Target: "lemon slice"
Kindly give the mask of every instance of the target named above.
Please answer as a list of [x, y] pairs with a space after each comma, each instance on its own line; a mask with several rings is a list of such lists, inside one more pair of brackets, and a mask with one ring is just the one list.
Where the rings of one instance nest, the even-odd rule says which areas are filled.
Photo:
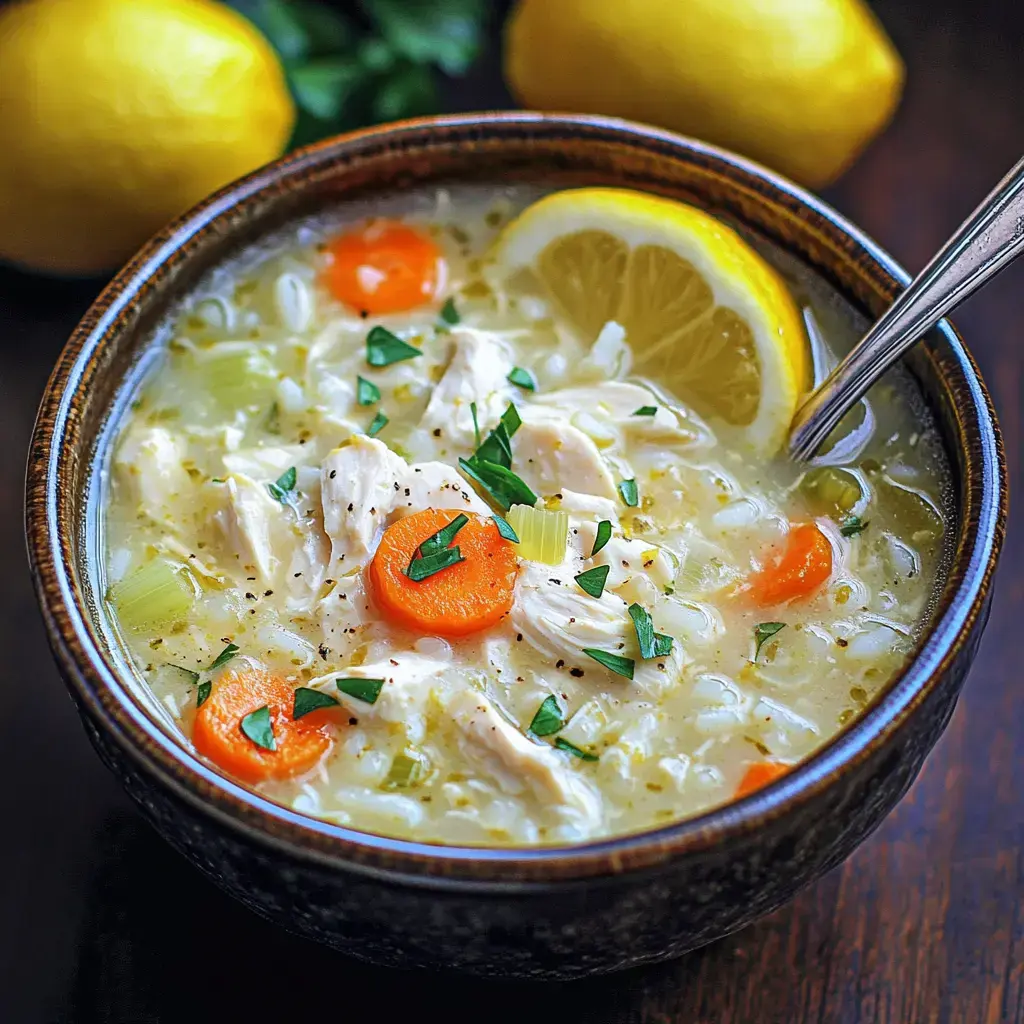
[[532, 204], [502, 231], [491, 256], [498, 272], [508, 278], [528, 269], [584, 342], [594, 341], [607, 321], [621, 324], [633, 354], [633, 372], [669, 389], [713, 423], [728, 425], [729, 440], [764, 455], [776, 452], [783, 444], [799, 398], [809, 381], [808, 345], [797, 307], [779, 275], [730, 228], [694, 207], [638, 192], [614, 189], [581, 189], [557, 192]]

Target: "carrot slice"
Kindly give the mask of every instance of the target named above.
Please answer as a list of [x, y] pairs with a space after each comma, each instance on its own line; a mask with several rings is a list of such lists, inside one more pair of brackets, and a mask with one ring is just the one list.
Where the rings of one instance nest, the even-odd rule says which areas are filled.
[[[333, 744], [329, 727], [330, 710], [313, 712], [296, 721], [291, 717], [295, 691], [291, 685], [259, 668], [247, 666], [225, 672], [213, 686], [210, 696], [196, 712], [193, 730], [193, 742], [197, 750], [227, 772], [249, 783], [289, 778], [312, 769]], [[243, 717], [265, 706], [269, 709], [276, 749], [271, 751], [257, 745], [242, 732], [241, 724]]]
[[517, 557], [514, 545], [500, 536], [494, 520], [467, 513], [468, 521], [456, 535], [449, 547], [459, 547], [463, 560], [416, 582], [405, 573], [420, 544], [453, 521], [459, 513], [455, 511], [429, 509], [396, 521], [386, 530], [367, 572], [371, 591], [381, 614], [393, 624], [418, 633], [451, 637], [463, 636], [494, 626], [511, 608], [517, 571]]
[[340, 300], [355, 310], [375, 314], [395, 313], [415, 308], [434, 299], [442, 282], [445, 264], [441, 250], [429, 237], [399, 221], [373, 220], [361, 227], [336, 238], [328, 248], [329, 263], [324, 276], [326, 286]]
[[744, 797], [764, 787], [782, 776], [789, 770], [789, 766], [775, 762], [760, 762], [752, 765], [747, 769], [737, 788], [735, 795], [736, 799]]
[[794, 526], [787, 535], [785, 548], [781, 555], [751, 578], [753, 600], [760, 606], [771, 606], [795, 599], [809, 597], [830, 577], [832, 570], [832, 548], [827, 538], [813, 522]]

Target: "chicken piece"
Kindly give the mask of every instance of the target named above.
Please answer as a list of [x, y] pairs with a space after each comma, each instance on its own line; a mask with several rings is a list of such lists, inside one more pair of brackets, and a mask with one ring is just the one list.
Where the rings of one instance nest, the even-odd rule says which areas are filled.
[[561, 496], [556, 505], [548, 506], [568, 513], [573, 521], [573, 526], [579, 526], [581, 522], [593, 520], [592, 532], [596, 531], [596, 521], [609, 520], [613, 526], [618, 526], [620, 504], [612, 499], [579, 492], [563, 487], [558, 492]]
[[240, 449], [223, 456], [223, 463], [228, 473], [244, 475], [253, 479], [269, 482], [274, 481], [291, 467], [296, 466], [307, 460], [309, 453], [305, 446], [296, 445], [272, 446]]
[[423, 429], [431, 432], [440, 429], [444, 437], [472, 449], [476, 445], [471, 404], [476, 403], [478, 425], [483, 432], [494, 426], [509, 402], [513, 390], [506, 379], [514, 365], [508, 345], [491, 333], [467, 328], [458, 328], [451, 333], [451, 357], [444, 374], [434, 389], [420, 424]]
[[490, 509], [469, 484], [454, 468], [442, 462], [432, 461], [406, 466], [401, 488], [394, 496], [394, 509], [400, 515], [410, 514], [427, 508], [444, 509], [455, 509], [485, 516], [490, 515]]
[[[592, 559], [588, 566], [607, 565], [610, 569], [605, 588], [615, 590], [637, 574], [647, 576], [660, 590], [674, 579], [675, 567], [672, 558], [666, 550], [648, 541], [640, 539], [628, 539], [613, 531], [611, 539]], [[596, 537], [597, 523], [593, 521], [581, 521], [573, 524], [578, 531], [582, 550], [591, 552]]]
[[561, 816], [569, 819], [581, 836], [591, 835], [602, 823], [602, 805], [600, 796], [588, 781], [567, 767], [560, 755], [550, 748], [528, 739], [500, 713], [486, 695], [473, 689], [467, 688], [455, 693], [447, 702], [447, 709], [453, 720], [474, 749], [496, 763], [501, 770], [496, 776], [503, 790], [515, 794], [528, 786], [544, 806], [554, 805]]
[[131, 429], [118, 448], [115, 458], [115, 469], [119, 478], [127, 484], [143, 512], [155, 519], [170, 517], [173, 512], [172, 506], [188, 492], [191, 482], [183, 464], [187, 454], [187, 445], [184, 439], [163, 427], [145, 426]]
[[560, 492], [563, 488], [611, 499], [616, 495], [615, 480], [593, 440], [581, 430], [562, 419], [528, 419], [531, 413], [524, 409], [524, 421], [513, 441], [516, 472], [540, 495], [550, 495]]
[[284, 524], [285, 507], [271, 497], [265, 485], [241, 474], [230, 474], [221, 486], [227, 495], [224, 506], [214, 517], [228, 547], [244, 571], [255, 570], [261, 580], [270, 583], [275, 579], [281, 561], [274, 549], [273, 534], [279, 532]]

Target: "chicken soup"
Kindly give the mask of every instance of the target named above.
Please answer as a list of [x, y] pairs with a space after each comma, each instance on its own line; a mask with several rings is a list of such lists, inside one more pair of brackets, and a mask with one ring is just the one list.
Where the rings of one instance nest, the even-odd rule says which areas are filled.
[[[943, 548], [945, 485], [939, 447], [911, 391], [892, 383], [876, 390], [835, 445], [811, 466], [793, 466], [780, 455], [792, 413], [817, 364], [851, 344], [856, 326], [814, 283], [787, 278], [726, 226], [684, 205], [630, 191], [590, 189], [550, 193], [464, 189], [354, 206], [297, 225], [209, 276], [153, 338], [158, 357], [126, 414], [111, 459], [104, 524], [108, 603], [126, 649], [167, 715], [203, 759], [282, 804], [318, 818], [372, 832], [454, 845], [567, 844], [659, 826], [745, 795], [777, 778], [848, 724], [903, 666], [925, 623]], [[812, 306], [829, 346], [812, 352], [800, 315]]]

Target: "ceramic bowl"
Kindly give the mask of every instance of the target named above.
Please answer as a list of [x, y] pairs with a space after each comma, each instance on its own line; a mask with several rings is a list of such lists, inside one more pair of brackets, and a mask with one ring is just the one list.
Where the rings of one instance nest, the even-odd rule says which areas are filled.
[[703, 144], [629, 123], [588, 117], [488, 114], [408, 122], [348, 135], [293, 154], [216, 194], [154, 238], [101, 294], [70, 339], [46, 388], [32, 442], [28, 471], [27, 534], [36, 586], [55, 657], [96, 749], [159, 832], [208, 876], [259, 913], [305, 936], [377, 963], [455, 968], [497, 976], [571, 978], [672, 957], [723, 936], [775, 908], [844, 858], [875, 829], [908, 788], [952, 714], [986, 619], [1005, 516], [1005, 467], [993, 408], [973, 362], [954, 329], [945, 323], [910, 355], [906, 363], [938, 425], [951, 465], [954, 512], [948, 566], [935, 595], [934, 616], [912, 660], [857, 721], [783, 779], [739, 802], [657, 830], [574, 847], [488, 850], [435, 846], [371, 835], [305, 817], [243, 788], [204, 763], [166, 727], [102, 627], [103, 601], [96, 589], [102, 473], [114, 426], [145, 363], [147, 337], [169, 307], [211, 267], [288, 221], [343, 200], [443, 183], [472, 182], [626, 186], [695, 203], [794, 257], [867, 317], [878, 316], [906, 282], [906, 274], [870, 240], [819, 200], [758, 166]]

